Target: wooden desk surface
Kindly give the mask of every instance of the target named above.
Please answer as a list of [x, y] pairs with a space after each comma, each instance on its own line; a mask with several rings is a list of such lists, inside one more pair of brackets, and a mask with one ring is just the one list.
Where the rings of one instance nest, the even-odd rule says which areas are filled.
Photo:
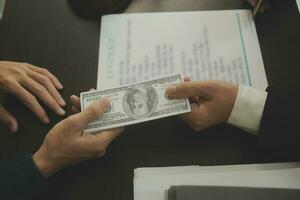
[[[50, 180], [53, 184], [49, 190], [42, 195], [42, 199], [71, 200], [87, 199], [92, 200], [96, 199], [125, 200], [133, 199], [133, 169], [139, 167], [185, 165], [211, 165], [264, 162], [279, 160], [262, 150], [257, 144], [256, 138], [235, 128], [225, 125], [218, 126], [202, 133], [195, 133], [178, 118], [174, 117], [128, 127], [124, 134], [111, 145], [105, 157], [99, 160], [89, 161], [61, 171]], [[64, 86], [63, 96], [66, 100], [72, 94], [77, 94], [96, 86], [100, 25], [100, 20], [88, 20], [80, 18], [70, 8], [66, 0], [8, 0], [3, 18], [0, 22], [0, 60], [24, 61], [47, 68], [51, 71], [60, 79]], [[299, 74], [300, 16], [294, 0], [272, 0], [271, 10], [255, 19], [269, 83], [292, 90], [299, 89], [300, 83]], [[61, 119], [51, 114], [52, 125], [45, 125], [39, 122], [34, 115], [19, 102], [13, 98], [9, 98], [7, 102], [8, 109], [17, 117], [21, 127], [17, 134], [12, 134], [0, 124], [0, 160], [8, 159], [30, 150], [38, 148], [49, 129]], [[161, 11], [194, 10], [207, 10], [248, 8], [247, 4], [242, 0], [134, 0], [126, 11], [128, 12]]]

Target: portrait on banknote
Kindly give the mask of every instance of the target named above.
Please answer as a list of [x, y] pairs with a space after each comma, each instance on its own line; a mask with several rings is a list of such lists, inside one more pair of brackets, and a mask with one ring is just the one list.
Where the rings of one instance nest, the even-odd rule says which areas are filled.
[[144, 84], [137, 84], [139, 85], [135, 85], [128, 89], [124, 95], [123, 100], [123, 107], [125, 112], [128, 116], [133, 118], [136, 119], [140, 119], [148, 117], [155, 111], [157, 106], [158, 100], [158, 96], [156, 91], [152, 86]]

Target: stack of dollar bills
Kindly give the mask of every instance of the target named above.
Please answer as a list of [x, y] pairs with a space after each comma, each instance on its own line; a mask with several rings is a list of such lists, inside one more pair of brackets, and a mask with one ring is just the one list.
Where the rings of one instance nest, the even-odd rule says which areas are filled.
[[168, 99], [165, 95], [166, 88], [171, 85], [181, 83], [183, 80], [181, 74], [175, 74], [146, 81], [122, 86], [115, 88], [108, 89], [100, 91], [94, 90], [96, 91], [83, 92], [80, 96], [82, 110], [86, 109], [90, 104], [104, 97], [108, 98], [111, 102], [111, 106], [107, 112], [98, 119], [88, 125], [85, 130], [87, 132], [93, 133], [113, 128], [126, 126], [147, 121], [190, 112], [191, 108], [188, 99]]

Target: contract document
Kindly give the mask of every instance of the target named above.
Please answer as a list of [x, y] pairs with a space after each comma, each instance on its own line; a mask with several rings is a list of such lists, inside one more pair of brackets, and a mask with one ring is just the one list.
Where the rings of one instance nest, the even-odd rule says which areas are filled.
[[145, 13], [108, 15], [102, 17], [99, 58], [97, 89], [105, 89], [146, 80], [175, 73], [180, 73], [189, 77], [194, 81], [211, 79], [228, 81], [237, 84], [242, 84], [255, 87], [259, 89], [265, 90], [267, 86], [267, 81], [262, 57], [257, 35], [255, 24], [250, 10], [229, 10], [227, 11], [203, 11], [181, 12]]

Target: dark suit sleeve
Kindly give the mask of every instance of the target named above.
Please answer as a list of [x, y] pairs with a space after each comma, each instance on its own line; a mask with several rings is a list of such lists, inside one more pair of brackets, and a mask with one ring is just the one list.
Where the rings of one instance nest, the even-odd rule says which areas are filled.
[[299, 96], [271, 87], [267, 88], [268, 94], [260, 126], [259, 139], [262, 144], [262, 146], [266, 147], [275, 154], [286, 158], [290, 158], [294, 160], [300, 160], [300, 128], [299, 130], [300, 122], [300, 100]]
[[47, 181], [40, 173], [33, 161], [31, 152], [21, 156], [14, 160], [10, 161], [6, 161], [0, 162], [0, 191], [1, 189], [0, 195], [1, 199], [26, 199], [34, 196], [46, 189], [48, 184]]

